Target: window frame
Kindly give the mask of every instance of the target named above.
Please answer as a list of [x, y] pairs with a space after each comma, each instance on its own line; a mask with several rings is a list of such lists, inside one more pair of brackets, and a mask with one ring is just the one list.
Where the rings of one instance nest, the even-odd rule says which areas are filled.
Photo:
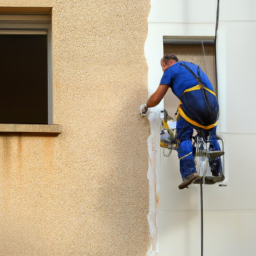
[[[7, 21], [6, 20], [2, 21], [1, 19], [4, 15], [0, 15], [0, 30], [0, 34], [11, 34], [15, 35], [20, 34], [47, 34], [47, 71], [48, 79], [47, 77], [48, 103], [48, 120], [47, 125], [53, 125], [53, 81], [52, 66], [53, 68], [52, 61], [52, 36], [51, 19], [46, 23], [36, 23], [39, 21], [31, 19], [27, 21], [26, 17], [30, 17], [33, 16], [37, 17], [42, 16], [47, 16], [45, 15], [17, 15], [18, 17], [22, 16], [25, 20], [15, 20], [15, 17]], [[16, 15], [6, 15], [12, 17]]]

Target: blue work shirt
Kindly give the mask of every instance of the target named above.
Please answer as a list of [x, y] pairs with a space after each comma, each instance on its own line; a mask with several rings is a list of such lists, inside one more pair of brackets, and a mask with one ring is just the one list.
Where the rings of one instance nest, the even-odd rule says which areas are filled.
[[[164, 84], [170, 86], [173, 92], [181, 101], [179, 108], [179, 113], [186, 121], [195, 126], [206, 130], [211, 129], [217, 125], [217, 122], [219, 110], [218, 102], [214, 92], [210, 81], [198, 65], [188, 62], [179, 61], [171, 66], [165, 71], [161, 80], [160, 84]], [[180, 64], [184, 64], [186, 66], [191, 69], [195, 76], [200, 78], [201, 83], [204, 88], [200, 87], [192, 89], [195, 89], [182, 93], [187, 89], [194, 87], [199, 84], [196, 78], [192, 75], [190, 71]]]
[[203, 71], [201, 69], [199, 66], [189, 62], [180, 61], [174, 64], [165, 71], [159, 84], [163, 84], [168, 85], [170, 86], [174, 94], [179, 98], [184, 91], [198, 84], [197, 80], [196, 80], [190, 72], [184, 67], [179, 64], [182, 63], [189, 67], [194, 73], [197, 77], [198, 75], [198, 66], [199, 68], [200, 78], [203, 85], [213, 91], [213, 88], [210, 81]]

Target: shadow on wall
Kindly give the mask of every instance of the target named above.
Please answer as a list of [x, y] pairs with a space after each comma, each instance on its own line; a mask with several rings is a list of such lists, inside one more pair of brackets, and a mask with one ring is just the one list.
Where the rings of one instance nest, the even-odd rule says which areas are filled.
[[127, 92], [121, 89], [113, 91], [111, 97], [115, 98], [111, 104], [112, 112], [108, 109], [101, 109], [104, 123], [102, 128], [105, 132], [100, 146], [97, 150], [96, 162], [103, 163], [95, 171], [98, 177], [97, 184], [95, 184], [96, 200], [92, 211], [97, 222], [97, 226], [91, 226], [93, 232], [97, 233], [99, 238], [97, 252], [101, 253], [107, 250], [105, 246], [108, 245], [108, 251], [113, 255], [120, 255], [120, 247], [123, 255], [145, 255], [149, 247], [149, 230], [147, 217], [149, 206], [149, 191], [147, 175], [148, 162], [147, 138], [149, 135], [149, 126], [147, 118], [141, 118], [138, 110], [140, 102], [143, 102], [143, 92], [139, 90], [139, 86], [128, 85], [135, 89], [133, 91]]
[[[149, 206], [149, 189], [147, 176], [148, 166], [148, 161], [147, 138], [149, 135], [149, 124], [147, 118], [141, 118], [139, 111], [140, 104], [145, 101], [146, 90], [140, 89], [144, 85], [130, 84], [123, 87], [118, 86], [111, 89], [111, 84], [107, 91], [103, 91], [97, 97], [99, 101], [109, 102], [100, 104], [95, 103], [96, 108], [95, 113], [100, 113], [100, 118], [98, 123], [93, 122], [96, 126], [94, 132], [86, 139], [88, 147], [85, 156], [88, 166], [94, 166], [93, 169], [82, 169], [87, 177], [85, 184], [90, 187], [86, 188], [88, 201], [84, 202], [82, 198], [77, 204], [90, 210], [83, 213], [87, 216], [82, 222], [88, 232], [86, 235], [80, 227], [81, 232], [86, 236], [81, 238], [85, 244], [85, 248], [90, 248], [89, 255], [145, 255], [149, 247], [149, 230], [147, 218]], [[93, 236], [97, 241], [89, 238]]]

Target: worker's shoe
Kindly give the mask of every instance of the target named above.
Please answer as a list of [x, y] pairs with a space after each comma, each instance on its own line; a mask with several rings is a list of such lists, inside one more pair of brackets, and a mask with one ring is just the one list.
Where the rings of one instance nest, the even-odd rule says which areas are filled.
[[178, 189], [183, 189], [187, 187], [195, 180], [199, 178], [199, 177], [198, 173], [193, 173], [183, 178], [183, 182], [178, 186], [180, 188]]
[[208, 157], [213, 159], [221, 156], [224, 155], [224, 151], [208, 151], [207, 154]]
[[224, 174], [219, 175], [221, 176], [209, 176], [205, 177], [205, 184], [209, 184], [210, 185], [214, 184], [218, 182], [222, 182], [225, 178]]
[[202, 157], [207, 157], [213, 159], [221, 156], [225, 154], [224, 153], [223, 151], [217, 151], [205, 150], [201, 150], [199, 151], [194, 153], [195, 156]]

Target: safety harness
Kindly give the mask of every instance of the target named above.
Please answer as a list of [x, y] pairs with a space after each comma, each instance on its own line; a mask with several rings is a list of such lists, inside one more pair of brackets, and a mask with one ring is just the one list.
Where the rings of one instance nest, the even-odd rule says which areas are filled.
[[196, 76], [194, 72], [186, 65], [182, 63], [178, 64], [182, 66], [187, 69], [186, 70], [190, 72], [197, 81], [198, 83], [199, 84], [191, 88], [187, 89], [182, 93], [180, 97], [180, 101], [178, 109], [180, 116], [181, 116], [188, 122], [197, 127], [201, 128], [205, 130], [208, 130], [214, 128], [217, 124], [217, 120], [215, 123], [208, 125], [203, 125], [193, 120], [185, 114], [182, 108], [181, 109], [182, 101], [182, 97], [185, 93], [197, 90], [201, 90], [202, 94], [203, 97], [206, 103], [206, 105], [210, 114], [211, 115], [212, 115], [212, 111], [211, 108], [206, 91], [210, 92], [212, 94], [216, 97], [216, 94], [211, 90], [203, 85], [200, 78], [200, 70], [199, 65], [197, 71], [198, 76]]

